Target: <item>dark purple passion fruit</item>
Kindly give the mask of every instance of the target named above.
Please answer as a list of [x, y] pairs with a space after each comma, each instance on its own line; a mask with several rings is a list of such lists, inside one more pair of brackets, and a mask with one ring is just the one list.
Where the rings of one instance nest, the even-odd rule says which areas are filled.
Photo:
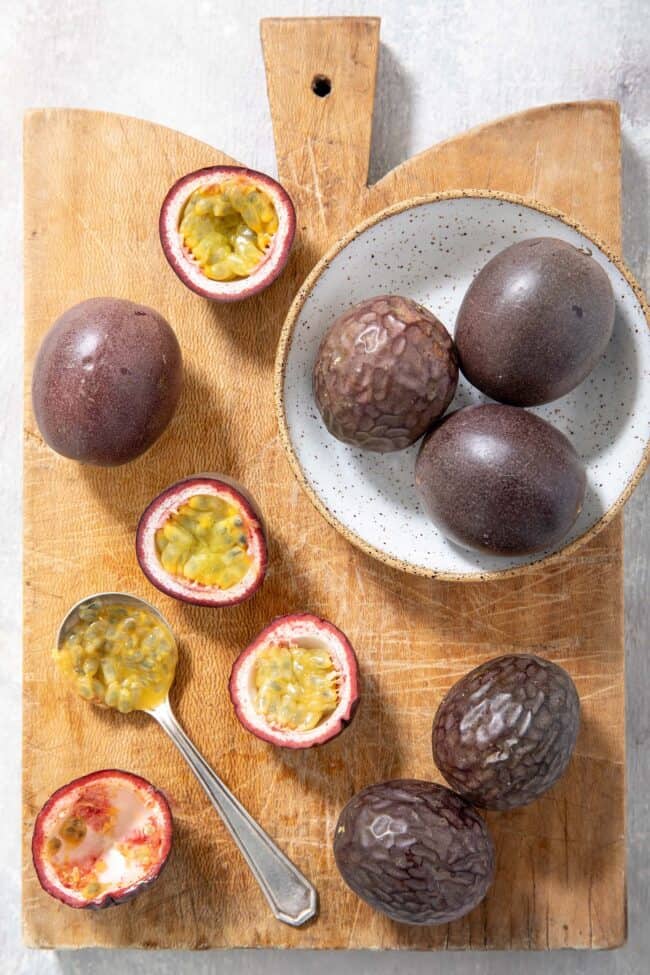
[[78, 304], [64, 312], [45, 336], [36, 357], [32, 381], [32, 396], [35, 419], [45, 442], [60, 455], [85, 463], [103, 466], [115, 466], [131, 461], [150, 448], [166, 428], [174, 414], [182, 389], [182, 355], [175, 334], [165, 319], [151, 308], [127, 300], [112, 298], [93, 298]]
[[372, 907], [398, 922], [420, 925], [449, 923], [465, 915], [480, 903], [492, 883], [495, 865], [493, 844], [484, 820], [464, 799], [442, 786], [431, 782], [406, 779], [379, 783], [364, 789], [352, 798], [342, 810], [335, 830], [334, 853], [338, 869], [348, 886]]
[[102, 770], [79, 778], [58, 789], [45, 803], [36, 818], [32, 841], [33, 862], [40, 884], [47, 893], [71, 907], [99, 909], [127, 901], [151, 885], [158, 877], [170, 852], [172, 840], [172, 818], [166, 798], [146, 780], [136, 775], [118, 770]]
[[445, 327], [432, 313], [408, 298], [388, 294], [365, 300], [349, 309], [333, 322], [321, 343], [313, 370], [313, 388], [317, 406], [330, 433], [343, 442], [378, 452], [400, 450], [415, 442], [446, 409], [453, 397], [457, 385], [458, 369], [454, 345]]
[[164, 593], [182, 601], [206, 606], [225, 607], [249, 599], [263, 583], [268, 563], [267, 544], [260, 514], [253, 500], [243, 487], [222, 474], [201, 474], [181, 480], [167, 488], [152, 501], [141, 516], [136, 533], [136, 554], [142, 570], [152, 584]]
[[548, 422], [522, 409], [498, 404], [486, 404], [464, 408], [443, 419], [423, 441], [416, 462], [416, 487], [430, 517], [445, 535], [462, 546], [501, 555], [521, 555], [551, 549], [561, 541], [571, 528], [581, 511], [586, 485], [586, 475], [579, 458], [568, 439]]
[[297, 749], [323, 744], [339, 735], [354, 717], [359, 701], [359, 679], [357, 658], [347, 637], [332, 623], [311, 614], [301, 613], [279, 617], [268, 625], [238, 657], [233, 667], [229, 683], [229, 691], [238, 719], [246, 729], [267, 742], [283, 747]]
[[590, 254], [559, 239], [543, 237], [521, 241], [509, 247], [491, 259], [474, 279], [465, 296], [457, 317], [455, 339], [462, 372], [471, 383], [493, 399], [518, 406], [532, 406], [548, 402], [566, 394], [586, 378], [601, 357], [612, 335], [615, 313], [614, 294], [607, 274]]
[[551, 661], [527, 654], [514, 654], [496, 658], [476, 668], [452, 686], [441, 703], [434, 719], [432, 736], [434, 761], [450, 785], [471, 803], [493, 810], [511, 809], [531, 803], [554, 785], [564, 773], [575, 746], [579, 725], [579, 698], [573, 681], [565, 670]]
[[186, 286], [202, 297], [221, 302], [239, 301], [258, 293], [270, 285], [281, 273], [287, 262], [295, 234], [296, 221], [293, 203], [283, 187], [269, 176], [243, 167], [229, 166], [212, 166], [188, 174], [177, 181], [167, 193], [161, 209], [159, 227], [163, 251], [171, 267]]

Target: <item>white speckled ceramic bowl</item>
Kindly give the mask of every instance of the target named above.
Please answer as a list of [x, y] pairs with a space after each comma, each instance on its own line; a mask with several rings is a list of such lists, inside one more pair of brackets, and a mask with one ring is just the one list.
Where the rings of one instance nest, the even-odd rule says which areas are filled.
[[[640, 288], [623, 265], [585, 231], [555, 211], [504, 194], [471, 192], [421, 197], [387, 209], [353, 230], [317, 264], [294, 300], [282, 332], [276, 364], [276, 398], [280, 435], [295, 473], [316, 507], [347, 539], [385, 563], [412, 573], [460, 581], [502, 577], [570, 552], [612, 518], [632, 492], [648, 463], [650, 432], [650, 313]], [[554, 236], [589, 250], [607, 272], [616, 296], [617, 312], [613, 337], [601, 361], [583, 383], [561, 399], [532, 410], [566, 433], [580, 455], [587, 469], [588, 487], [582, 514], [560, 548], [525, 557], [501, 557], [464, 550], [448, 541], [427, 518], [414, 487], [414, 465], [419, 443], [404, 451], [380, 455], [342, 444], [328, 433], [316, 407], [312, 391], [312, 369], [321, 339], [333, 319], [353, 303], [380, 293], [406, 294], [433, 311], [453, 334], [456, 315], [468, 285], [490, 257], [515, 242], [533, 236]], [[461, 377], [451, 409], [488, 400]]]

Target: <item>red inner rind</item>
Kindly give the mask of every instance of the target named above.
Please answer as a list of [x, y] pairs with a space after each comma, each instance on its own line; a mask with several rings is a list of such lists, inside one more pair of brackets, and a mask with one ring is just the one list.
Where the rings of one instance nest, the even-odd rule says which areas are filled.
[[[48, 799], [37, 814], [32, 837], [32, 857], [36, 874], [43, 889], [53, 897], [74, 908], [99, 909], [122, 903], [148, 887], [160, 874], [168, 858], [172, 843], [173, 827], [171, 812], [166, 797], [147, 780], [134, 774], [119, 769], [106, 769], [77, 778], [57, 789]], [[157, 860], [142, 878], [127, 885], [106, 890], [95, 898], [85, 901], [68, 893], [65, 887], [58, 885], [46, 872], [43, 865], [46, 858], [45, 848], [49, 838], [46, 832], [49, 816], [58, 803], [72, 792], [93, 784], [98, 784], [107, 779], [120, 782], [121, 788], [129, 788], [154, 800], [156, 807], [156, 820], [161, 824], [159, 829], [161, 840]], [[98, 804], [97, 808], [87, 806], [83, 813], [78, 802], [72, 807], [84, 822], [98, 825], [97, 817], [106, 816]]]

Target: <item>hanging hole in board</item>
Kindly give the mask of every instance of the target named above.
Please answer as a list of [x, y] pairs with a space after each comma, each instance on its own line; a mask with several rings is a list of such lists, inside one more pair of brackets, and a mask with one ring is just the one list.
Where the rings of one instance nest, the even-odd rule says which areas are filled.
[[320, 74], [316, 74], [312, 80], [311, 89], [316, 96], [323, 98], [329, 95], [332, 87], [330, 79], [324, 75]]

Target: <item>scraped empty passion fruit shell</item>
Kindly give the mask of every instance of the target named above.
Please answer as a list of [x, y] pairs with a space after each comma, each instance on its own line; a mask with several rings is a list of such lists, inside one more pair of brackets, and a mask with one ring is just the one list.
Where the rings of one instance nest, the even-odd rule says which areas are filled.
[[286, 264], [295, 234], [296, 219], [293, 204], [283, 187], [269, 176], [243, 167], [213, 166], [193, 172], [179, 179], [168, 192], [161, 209], [159, 226], [161, 242], [166, 258], [177, 275], [188, 287], [203, 297], [218, 301], [237, 301], [258, 293], [275, 281]]
[[141, 517], [136, 534], [136, 552], [142, 570], [153, 585], [166, 594], [183, 601], [206, 606], [224, 606], [233, 605], [251, 597], [263, 582], [268, 561], [266, 540], [260, 516], [251, 498], [240, 485], [221, 475], [203, 474], [182, 480], [167, 488], [152, 501]]
[[37, 815], [32, 838], [33, 861], [39, 881], [46, 892], [71, 907], [98, 909], [124, 902], [148, 887], [159, 875], [167, 859], [172, 844], [172, 820], [167, 800], [152, 784], [137, 775], [117, 770], [101, 770], [74, 780], [53, 793]]
[[229, 690], [237, 717], [246, 728], [258, 737], [278, 746], [297, 749], [325, 743], [341, 733], [354, 716], [359, 700], [358, 664], [353, 648], [344, 634], [330, 622], [310, 614], [293, 614], [277, 618], [267, 626], [236, 660], [230, 677]]

